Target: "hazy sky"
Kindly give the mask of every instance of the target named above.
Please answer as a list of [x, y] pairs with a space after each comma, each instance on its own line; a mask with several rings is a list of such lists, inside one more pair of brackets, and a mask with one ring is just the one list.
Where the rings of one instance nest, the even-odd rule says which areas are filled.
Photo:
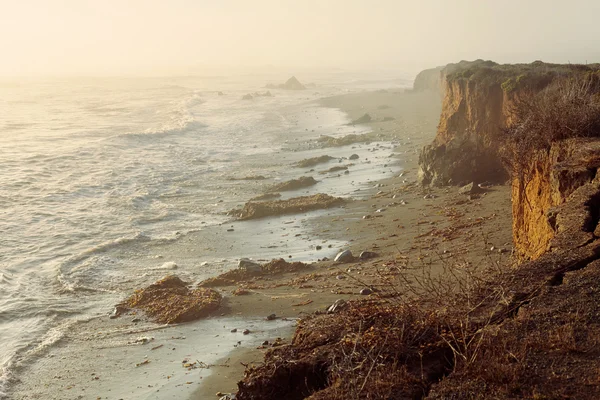
[[409, 71], [465, 59], [485, 58], [503, 62], [527, 62], [539, 59], [556, 62], [600, 62], [600, 0], [297, 0], [0, 0], [0, 75], [161, 73], [167, 71], [190, 71], [198, 67], [241, 67], [270, 65], [280, 67], [398, 68]]

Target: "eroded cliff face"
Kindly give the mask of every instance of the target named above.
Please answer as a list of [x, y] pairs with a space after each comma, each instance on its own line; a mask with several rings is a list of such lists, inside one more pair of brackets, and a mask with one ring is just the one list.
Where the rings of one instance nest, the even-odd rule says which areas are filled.
[[600, 191], [597, 181], [597, 171], [600, 166], [600, 139], [571, 139], [554, 143], [549, 151], [539, 151], [531, 156], [530, 164], [520, 177], [513, 177], [512, 185], [513, 236], [515, 247], [519, 254], [527, 258], [536, 259], [546, 252], [558, 249], [572, 249], [580, 247], [592, 241], [599, 232], [594, 233], [598, 219]]
[[502, 164], [499, 154], [503, 131], [511, 121], [511, 109], [519, 96], [529, 95], [529, 91], [514, 90], [509, 92], [503, 89], [500, 83], [490, 82], [484, 80], [452, 79], [447, 78], [444, 83], [445, 88], [441, 116], [437, 134], [433, 143], [422, 150], [419, 161], [419, 179], [424, 184], [441, 185], [467, 183], [473, 181], [480, 182], [484, 181], [503, 182], [509, 177]]

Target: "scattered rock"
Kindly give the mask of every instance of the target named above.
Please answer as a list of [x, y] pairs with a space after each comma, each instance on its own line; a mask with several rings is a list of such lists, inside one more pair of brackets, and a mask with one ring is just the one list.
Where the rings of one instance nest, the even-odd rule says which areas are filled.
[[436, 195], [432, 194], [428, 194], [423, 197], [425, 199], [433, 199], [437, 197]]
[[252, 273], [258, 273], [262, 272], [262, 268], [261, 265], [248, 259], [249, 258], [243, 258], [239, 260], [238, 267], [239, 269]]
[[248, 329], [244, 329], [244, 331], [242, 332], [244, 335], [248, 335], [250, 332], [250, 330]]
[[338, 275], [337, 274], [336, 279], [341, 280], [347, 279], [346, 278], [346, 276], [342, 275]]
[[351, 251], [349, 250], [345, 250], [337, 254], [334, 260], [336, 262], [342, 262], [340, 263], [350, 262], [354, 260], [354, 258]]
[[322, 248], [322, 246], [318, 245], [316, 246], [316, 250], [321, 250]]
[[247, 94], [243, 96], [242, 99], [245, 100], [252, 100], [253, 98], [254, 97], [250, 94]]
[[269, 321], [277, 319], [277, 318], [276, 314], [271, 314], [267, 316], [266, 319], [267, 320]]
[[359, 159], [359, 155], [357, 154], [352, 154], [349, 158], [349, 160], [354, 160]]
[[474, 194], [481, 193], [482, 189], [480, 187], [475, 185], [474, 182], [472, 182], [468, 184], [463, 186], [459, 189], [459, 194], [468, 195]]
[[267, 340], [265, 340], [262, 344], [262, 346], [268, 346], [269, 345], [269, 341]]
[[348, 305], [346, 301], [342, 299], [337, 299], [332, 305], [328, 307], [327, 312], [329, 314], [334, 313], [343, 309], [347, 307]]
[[378, 257], [378, 254], [374, 252], [368, 251], [364, 251], [360, 253], [359, 258], [359, 259], [364, 260]]
[[219, 91], [218, 94], [218, 96], [224, 96], [224, 93], [221, 91]]
[[359, 292], [361, 296], [362, 295], [369, 295], [373, 293], [373, 291], [372, 290], [368, 288], [365, 288], [363, 289]]
[[235, 328], [230, 331], [232, 333], [236, 333], [237, 332], [237, 328]]

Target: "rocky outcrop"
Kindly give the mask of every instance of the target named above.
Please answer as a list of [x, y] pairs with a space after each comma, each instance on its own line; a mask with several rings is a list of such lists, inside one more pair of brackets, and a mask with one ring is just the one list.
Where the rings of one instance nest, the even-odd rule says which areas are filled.
[[188, 283], [175, 276], [168, 276], [145, 288], [138, 290], [131, 296], [115, 307], [118, 315], [128, 310], [142, 310], [156, 322], [170, 324], [192, 321], [209, 315], [220, 307], [222, 296], [214, 290], [206, 288], [200, 288], [190, 289]]
[[[513, 236], [516, 250], [523, 256], [529, 258], [537, 258], [546, 252], [561, 247], [578, 247], [587, 243], [593, 238], [597, 216], [589, 214], [590, 207], [598, 206], [596, 198], [599, 188], [596, 179], [597, 170], [600, 165], [600, 141], [594, 138], [588, 139], [578, 138], [553, 143], [550, 150], [540, 150], [531, 155], [530, 163], [520, 177], [515, 177], [512, 182]], [[565, 232], [570, 234], [561, 236], [562, 243], [558, 243], [557, 234]], [[586, 212], [589, 216], [583, 216], [581, 212]]]
[[307, 88], [294, 76], [290, 78], [283, 84], [276, 85], [272, 84], [269, 84], [265, 87], [272, 89], [296, 90], [304, 90]]
[[[419, 159], [419, 179], [423, 184], [442, 185], [486, 181], [505, 182], [508, 177], [499, 154], [504, 134], [504, 130], [512, 121], [515, 104], [540, 92], [557, 77], [572, 73], [593, 70], [594, 66], [559, 65], [536, 62], [530, 64], [508, 65], [498, 65], [489, 61], [479, 60], [471, 63], [463, 61], [457, 64], [450, 64], [440, 71], [440, 75], [443, 98], [442, 112], [436, 137], [431, 145], [423, 147]], [[420, 87], [424, 86], [422, 80], [414, 83]]]
[[296, 190], [312, 186], [318, 183], [313, 177], [307, 176], [302, 176], [302, 177], [283, 182], [276, 184], [270, 188], [269, 188], [268, 192], [276, 192], [285, 191]]
[[284, 200], [267, 201], [259, 202], [251, 201], [247, 202], [241, 210], [233, 210], [228, 214], [236, 216], [241, 220], [255, 219], [264, 217], [298, 213], [340, 206], [346, 202], [343, 198], [334, 197], [324, 194], [319, 193], [311, 196], [304, 196], [292, 198]]

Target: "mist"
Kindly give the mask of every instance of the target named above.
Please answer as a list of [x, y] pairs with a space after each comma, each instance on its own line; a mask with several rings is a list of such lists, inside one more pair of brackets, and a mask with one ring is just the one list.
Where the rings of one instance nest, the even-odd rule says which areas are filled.
[[600, 25], [595, 22], [600, 10], [600, 2], [589, 0], [551, 2], [538, 0], [478, 1], [472, 0], [444, 1], [341, 0], [317, 1], [230, 0], [226, 1], [185, 0], [159, 1], [26, 0], [18, 2], [3, 0], [0, 21], [1, 75], [73, 75], [172, 74], [207, 73], [229, 69], [241, 70], [248, 69], [287, 68], [400, 69], [407, 72], [464, 59], [492, 59], [498, 62], [528, 62], [539, 59], [549, 62], [583, 63], [597, 61], [600, 55]]

